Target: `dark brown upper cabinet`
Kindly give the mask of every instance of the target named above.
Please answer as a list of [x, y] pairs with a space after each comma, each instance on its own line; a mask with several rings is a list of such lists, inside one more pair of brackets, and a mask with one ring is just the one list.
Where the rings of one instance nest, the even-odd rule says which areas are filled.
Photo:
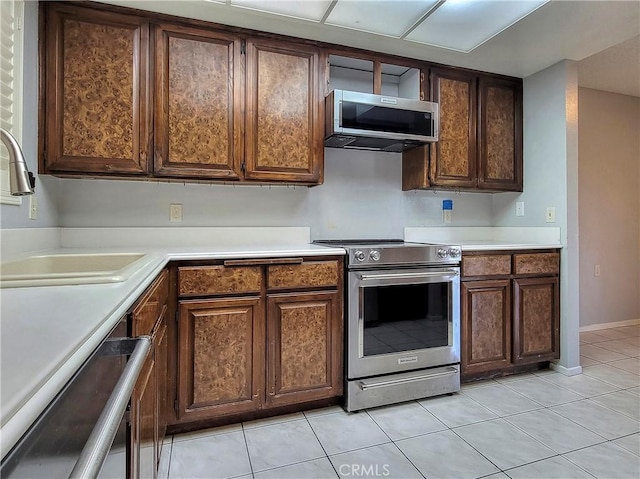
[[242, 169], [247, 180], [274, 181], [291, 181], [305, 183], [321, 183], [323, 178], [324, 138], [324, 104], [320, 86], [319, 49], [280, 41], [261, 39], [248, 39], [246, 43], [246, 73], [245, 162]]
[[318, 49], [264, 40], [246, 40], [238, 36], [199, 28], [162, 24], [156, 27], [156, 67], [155, 153], [154, 172], [157, 176], [274, 182], [294, 182], [314, 184], [322, 181], [323, 152], [318, 79]]
[[449, 188], [467, 191], [522, 191], [522, 85], [519, 79], [509, 80], [458, 69], [434, 68], [430, 71], [431, 100], [439, 104], [440, 119], [439, 140], [427, 146], [413, 149], [403, 153], [403, 190], [439, 188]]
[[420, 100], [424, 100], [426, 88], [424, 82], [426, 65], [424, 63], [408, 61], [404, 63], [397, 58], [387, 58], [382, 55], [374, 54], [370, 56], [354, 57], [337, 54], [329, 54], [327, 61], [327, 83], [326, 94], [335, 89], [346, 90]]
[[241, 167], [243, 151], [243, 98], [244, 84], [241, 68], [241, 40], [231, 35], [206, 30], [166, 24], [156, 25], [156, 92], [154, 136], [155, 142], [154, 175], [169, 177], [215, 178], [237, 180], [242, 176]]
[[42, 147], [40, 171], [46, 173], [63, 173], [144, 175], [148, 172], [151, 128], [151, 90], [149, 86], [149, 24], [147, 19], [131, 15], [124, 15], [68, 5], [48, 5], [44, 2], [43, 7], [46, 12], [45, 33], [46, 59], [40, 73], [46, 75], [44, 86], [45, 103], [41, 103], [41, 119], [46, 125]]
[[430, 144], [430, 177], [432, 186], [451, 186], [459, 188], [474, 188], [477, 182], [476, 139], [476, 78], [471, 74], [454, 70], [439, 70], [433, 69], [431, 75], [432, 101], [439, 103], [440, 118], [439, 137], [438, 142]]
[[324, 98], [333, 88], [437, 102], [440, 106], [439, 142], [403, 152], [402, 190], [446, 188], [468, 191], [522, 191], [522, 80], [364, 50], [97, 3], [65, 2], [41, 2], [40, 30], [39, 173], [63, 176], [223, 182], [321, 184], [324, 178]]
[[480, 77], [478, 87], [479, 122], [478, 126], [479, 138], [479, 163], [478, 188], [488, 190], [511, 191], [523, 191], [523, 164], [522, 153], [523, 149], [522, 100], [522, 82], [488, 77]]
[[118, 12], [52, 3], [44, 6], [44, 94], [45, 116], [41, 128], [45, 135], [40, 173], [89, 176], [145, 177], [224, 181], [280, 182], [313, 185], [323, 182], [323, 89], [320, 84], [320, 49], [314, 46], [259, 37], [253, 38], [238, 32], [180, 23], [157, 22]]

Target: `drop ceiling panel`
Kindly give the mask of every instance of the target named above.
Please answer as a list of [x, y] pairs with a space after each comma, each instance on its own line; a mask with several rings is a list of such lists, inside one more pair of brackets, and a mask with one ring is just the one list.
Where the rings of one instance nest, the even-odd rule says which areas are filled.
[[230, 4], [233, 6], [295, 18], [315, 21], [319, 22], [323, 18], [325, 13], [331, 4], [331, 0], [300, 0], [296, 1], [286, 0], [273, 1], [255, 0], [231, 0]]
[[327, 24], [377, 34], [399, 38], [417, 21], [436, 4], [438, 0], [413, 0], [409, 1], [367, 0], [358, 1], [338, 0], [325, 22]]
[[487, 0], [449, 0], [443, 4], [405, 38], [408, 40], [464, 52], [469, 52], [496, 35], [541, 6], [549, 0], [507, 0], [503, 1]]

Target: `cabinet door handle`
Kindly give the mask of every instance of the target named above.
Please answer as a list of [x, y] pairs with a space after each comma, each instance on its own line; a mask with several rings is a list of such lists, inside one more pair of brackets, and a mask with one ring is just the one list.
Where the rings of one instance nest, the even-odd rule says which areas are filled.
[[303, 263], [303, 258], [295, 257], [297, 258], [281, 258], [259, 259], [226, 260], [223, 262], [224, 266], [248, 266], [267, 265], [290, 264], [299, 264]]

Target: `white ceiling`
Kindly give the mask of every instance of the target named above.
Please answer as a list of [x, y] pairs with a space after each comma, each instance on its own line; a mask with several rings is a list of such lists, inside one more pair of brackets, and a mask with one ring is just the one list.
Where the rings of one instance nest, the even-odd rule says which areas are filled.
[[578, 61], [579, 86], [598, 89], [640, 97], [640, 0], [446, 0], [267, 0], [184, 0], [180, 1], [114, 0], [104, 2], [186, 17], [316, 40], [512, 76], [525, 77], [565, 59]]

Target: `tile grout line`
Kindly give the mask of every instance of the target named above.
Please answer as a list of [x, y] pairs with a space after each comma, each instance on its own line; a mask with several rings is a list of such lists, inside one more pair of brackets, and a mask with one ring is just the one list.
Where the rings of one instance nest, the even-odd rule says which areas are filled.
[[249, 463], [250, 469], [250, 473], [252, 477], [255, 477], [255, 475], [250, 452], [248, 446], [248, 442], [246, 436], [244, 425], [243, 423], [240, 423], [244, 441], [246, 451]]
[[[391, 438], [375, 419], [375, 418], [370, 415], [368, 410], [364, 410], [367, 414], [372, 420], [382, 431], [389, 439], [393, 445], [409, 462], [416, 470], [422, 477], [426, 479], [426, 477], [420, 470], [402, 450], [396, 443], [396, 441]], [[448, 427], [443, 423], [431, 413], [427, 411], [430, 414], [444, 426]], [[418, 401], [414, 400], [412, 402], [417, 404], [421, 406]], [[413, 436], [414, 437], [418, 437], [421, 435]], [[433, 433], [426, 433], [431, 435]], [[402, 438], [405, 439], [410, 439], [408, 438]], [[433, 432], [438, 432], [437, 430]]]
[[331, 466], [336, 474], [337, 477], [340, 477], [340, 475], [336, 469], [335, 466], [331, 460], [324, 446], [320, 440], [317, 434], [309, 420], [309, 419], [306, 414], [305, 415], [303, 411], [303, 415], [314, 436], [318, 442]]
[[170, 479], [171, 475], [171, 465], [173, 450], [173, 443], [174, 435], [171, 435], [170, 442], [168, 445], [169, 447], [169, 456], [167, 468], [167, 472], [166, 479]]

